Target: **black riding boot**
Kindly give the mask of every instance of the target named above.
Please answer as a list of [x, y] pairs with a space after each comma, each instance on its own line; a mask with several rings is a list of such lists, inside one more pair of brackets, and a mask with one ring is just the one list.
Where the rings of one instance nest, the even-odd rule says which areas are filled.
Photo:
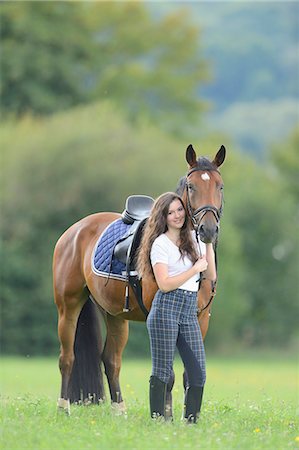
[[189, 423], [196, 423], [198, 418], [201, 407], [203, 392], [203, 387], [197, 386], [190, 386], [186, 388], [185, 396], [184, 409], [184, 418], [187, 419], [188, 424]]
[[150, 409], [151, 417], [154, 418], [161, 416], [165, 417], [166, 390], [167, 384], [163, 382], [156, 376], [150, 376], [150, 390], [149, 394], [150, 404]]

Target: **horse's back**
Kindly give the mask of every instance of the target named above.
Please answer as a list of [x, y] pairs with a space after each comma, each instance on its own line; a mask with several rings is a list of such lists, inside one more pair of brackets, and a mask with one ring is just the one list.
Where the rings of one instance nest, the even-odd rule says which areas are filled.
[[71, 296], [71, 290], [75, 293], [79, 291], [85, 284], [85, 273], [90, 263], [93, 249], [99, 237], [110, 223], [121, 216], [117, 213], [97, 213], [88, 216], [77, 222], [67, 229], [58, 240], [54, 249], [53, 264], [53, 273], [54, 291], [55, 297], [59, 294], [64, 295], [67, 290]]

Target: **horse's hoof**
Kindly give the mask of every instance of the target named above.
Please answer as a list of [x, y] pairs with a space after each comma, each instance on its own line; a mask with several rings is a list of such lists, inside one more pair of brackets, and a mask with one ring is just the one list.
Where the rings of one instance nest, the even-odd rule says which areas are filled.
[[111, 403], [112, 411], [116, 416], [125, 415], [126, 413], [126, 407], [124, 401], [123, 401], [119, 403], [115, 402], [113, 402]]
[[65, 413], [68, 416], [70, 416], [70, 403], [69, 399], [67, 399], [59, 398], [57, 402], [58, 411], [61, 412]]
[[171, 405], [167, 404], [166, 403], [165, 410], [165, 420], [168, 421], [173, 421], [172, 409]]

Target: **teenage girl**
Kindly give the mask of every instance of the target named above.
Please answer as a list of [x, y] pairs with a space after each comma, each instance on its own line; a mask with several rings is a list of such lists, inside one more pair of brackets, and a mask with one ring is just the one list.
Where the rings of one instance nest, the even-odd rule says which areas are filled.
[[169, 192], [158, 197], [153, 206], [144, 234], [138, 259], [139, 274], [143, 277], [152, 274], [155, 278], [159, 289], [154, 298], [150, 312], [147, 319], [147, 325], [150, 341], [152, 364], [152, 373], [150, 379], [150, 410], [152, 418], [165, 415], [166, 386], [172, 374], [175, 349], [177, 346], [187, 374], [187, 385], [185, 393], [184, 410], [184, 417], [189, 422], [196, 422], [201, 406], [204, 385], [206, 380], [205, 354], [202, 336], [197, 317], [197, 301], [199, 273], [203, 272], [204, 277], [211, 280], [216, 280], [215, 256], [212, 244], [205, 244], [199, 240], [200, 250], [193, 231], [181, 198], [175, 193]]

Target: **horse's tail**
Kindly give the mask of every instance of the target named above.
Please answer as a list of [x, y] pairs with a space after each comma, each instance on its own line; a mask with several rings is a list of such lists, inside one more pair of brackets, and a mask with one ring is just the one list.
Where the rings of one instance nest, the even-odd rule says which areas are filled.
[[68, 393], [71, 403], [77, 402], [82, 403], [88, 402], [97, 403], [103, 400], [104, 396], [104, 390], [103, 377], [101, 363], [101, 358], [103, 346], [103, 317], [100, 310], [89, 297], [84, 306], [80, 314], [77, 325], [74, 349], [75, 355], [75, 359], [68, 387]]

